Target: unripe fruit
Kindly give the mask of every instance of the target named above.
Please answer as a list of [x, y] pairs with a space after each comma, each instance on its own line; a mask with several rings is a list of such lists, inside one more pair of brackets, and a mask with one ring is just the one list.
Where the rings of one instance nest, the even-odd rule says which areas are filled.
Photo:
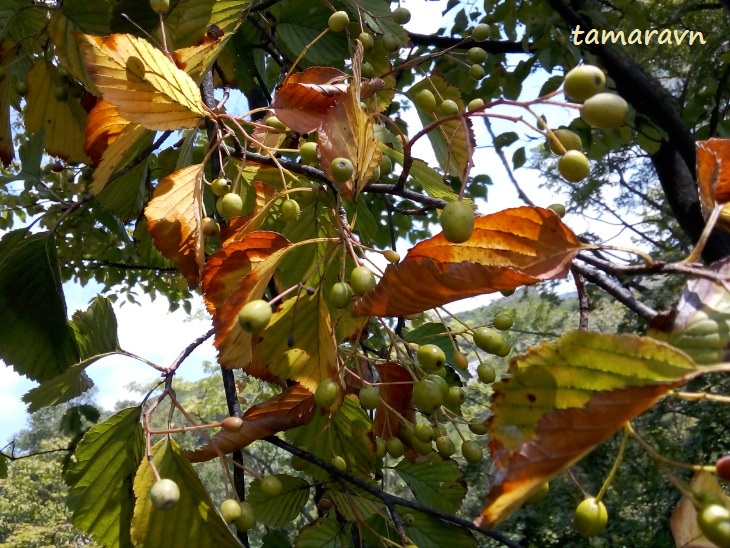
[[485, 24], [478, 24], [473, 28], [471, 35], [472, 40], [477, 41], [475, 42], [480, 42], [484, 41], [488, 39], [490, 34], [490, 29], [489, 25]]
[[54, 90], [54, 96], [57, 101], [62, 102], [67, 101], [68, 97], [68, 88], [65, 86], [56, 86]]
[[317, 155], [317, 143], [313, 142], [306, 142], [301, 145], [299, 150], [302, 163], [307, 164], [312, 164], [316, 162], [318, 158]]
[[387, 440], [386, 443], [387, 452], [391, 457], [396, 458], [401, 457], [404, 453], [404, 443], [398, 438], [394, 437]]
[[401, 46], [401, 40], [395, 35], [391, 33], [385, 33], [382, 39], [383, 46], [385, 50], [389, 53], [393, 53], [399, 50]]
[[243, 202], [241, 198], [238, 194], [230, 193], [218, 198], [216, 204], [216, 208], [223, 217], [227, 219], [238, 216], [242, 213], [243, 207]]
[[220, 512], [224, 520], [228, 523], [232, 523], [242, 516], [242, 514], [239, 502], [233, 499], [227, 499], [222, 502], [220, 508]]
[[392, 13], [392, 17], [394, 22], [399, 25], [404, 25], [408, 23], [411, 19], [411, 12], [407, 8], [401, 7], [397, 7]]
[[540, 502], [544, 500], [547, 496], [549, 492], [549, 483], [545, 482], [535, 491], [529, 495], [525, 502], [529, 504], [535, 504]]
[[604, 87], [606, 82], [604, 73], [598, 67], [590, 65], [584, 65], [573, 68], [565, 75], [564, 86], [565, 94], [571, 99], [575, 101], [582, 102], [600, 92]]
[[432, 442], [430, 441], [425, 442], [420, 440], [416, 437], [413, 437], [410, 442], [412, 448], [419, 454], [425, 456], [430, 454], [433, 450]]
[[330, 291], [330, 301], [335, 308], [342, 309], [348, 308], [350, 306], [354, 292], [353, 291], [349, 284], [341, 282], [336, 282], [332, 287]]
[[376, 284], [375, 278], [372, 272], [366, 266], [358, 266], [352, 270], [350, 278], [350, 285], [355, 295], [362, 295], [368, 292], [374, 288]]
[[180, 496], [180, 491], [178, 486], [173, 480], [167, 479], [160, 479], [150, 488], [149, 496], [155, 508], [162, 510], [167, 510], [173, 508], [179, 500]]
[[269, 127], [280, 130], [285, 131], [288, 129], [276, 116], [271, 116], [266, 119], [265, 124]]
[[361, 407], [364, 409], [369, 410], [377, 408], [380, 402], [380, 397], [379, 392], [376, 387], [370, 386], [364, 386], [360, 391], [358, 395]]
[[260, 299], [248, 302], [240, 310], [238, 316], [239, 325], [246, 331], [251, 332], [257, 332], [263, 330], [268, 324], [271, 318], [272, 314], [271, 306], [264, 300]]
[[500, 348], [500, 349], [495, 352], [495, 355], [499, 357], [505, 357], [511, 352], [512, 348], [510, 343], [504, 340]]
[[217, 236], [220, 232], [220, 226], [216, 220], [208, 217], [202, 218], [201, 228], [203, 235], [208, 237]]
[[481, 447], [477, 442], [472, 440], [462, 442], [461, 451], [462, 455], [466, 461], [473, 464], [478, 462], [482, 460], [483, 456], [483, 451]]
[[459, 113], [459, 106], [455, 101], [450, 99], [445, 99], [439, 107], [440, 114], [444, 116], [448, 116], [455, 115]]
[[397, 264], [400, 260], [400, 255], [396, 252], [393, 250], [388, 249], [390, 250], [385, 250], [383, 253], [384, 258], [393, 264]]
[[[553, 134], [562, 145], [565, 151], [572, 150], [582, 150], [582, 141], [579, 135], [568, 129], [561, 128], [559, 129], [553, 130]], [[551, 138], [548, 138], [548, 144], [549, 148], [554, 154], [561, 155], [564, 153]]]
[[230, 182], [227, 178], [219, 177], [211, 182], [211, 190], [215, 195], [220, 197], [225, 195], [231, 192]]
[[469, 74], [471, 78], [477, 81], [483, 79], [486, 73], [485, 70], [481, 65], [477, 64], [473, 64], [470, 68]]
[[454, 365], [459, 369], [464, 370], [468, 368], [468, 358], [464, 353], [460, 352], [456, 352], [454, 355]]
[[446, 402], [453, 407], [457, 407], [464, 403], [466, 399], [466, 393], [462, 388], [457, 386], [449, 387], [449, 391], [446, 398]]
[[321, 381], [317, 387], [314, 394], [314, 399], [316, 404], [321, 407], [329, 407], [337, 401], [339, 394], [339, 386], [337, 382], [328, 378]]
[[476, 99], [471, 100], [466, 108], [470, 111], [474, 111], [483, 108], [485, 104], [483, 99], [479, 98], [474, 98]]
[[566, 211], [565, 206], [562, 204], [555, 203], [548, 206], [547, 209], [549, 209], [556, 213], [560, 218], [564, 218]]
[[363, 49], [367, 51], [374, 47], [374, 38], [370, 33], [366, 32], [362, 32], [358, 37], [363, 46]]
[[331, 31], [336, 32], [340, 32], [344, 30], [348, 26], [350, 21], [348, 13], [345, 11], [337, 11], [331, 15], [328, 21], [328, 26]]
[[281, 492], [283, 487], [281, 481], [275, 476], [267, 476], [262, 479], [259, 486], [262, 492], [266, 495], [270, 497], [274, 497], [278, 496]]
[[697, 514], [697, 522], [700, 529], [707, 539], [719, 546], [724, 548], [730, 546], [730, 512], [723, 504], [710, 504], [702, 507]]
[[440, 388], [434, 383], [429, 380], [422, 380], [415, 383], [413, 391], [413, 402], [417, 409], [427, 414], [431, 413], [442, 405], [443, 401], [443, 395]]
[[474, 212], [470, 203], [464, 200], [458, 200], [447, 203], [441, 213], [440, 221], [444, 237], [447, 241], [454, 243], [462, 243], [467, 241], [470, 237], [473, 231], [474, 225]]
[[495, 354], [501, 348], [503, 340], [501, 334], [497, 331], [493, 329], [483, 327], [476, 330], [474, 333], [473, 339], [476, 346], [488, 353]]
[[241, 514], [239, 518], [234, 522], [237, 530], [242, 531], [247, 531], [254, 527], [256, 520], [254, 510], [252, 506], [247, 501], [243, 501], [239, 503]]
[[408, 513], [402, 516], [402, 519], [405, 525], [410, 526], [414, 525], [415, 521], [415, 517], [412, 514]]
[[419, 347], [417, 354], [418, 362], [426, 371], [431, 372], [443, 366], [446, 361], [446, 357], [444, 351], [439, 347], [433, 344], [427, 344]]
[[434, 435], [434, 431], [432, 426], [428, 424], [424, 423], [420, 423], [415, 426], [414, 430], [414, 434], [416, 438], [422, 442], [429, 442], [433, 439]]
[[445, 368], [443, 376], [435, 373], [428, 374], [425, 379], [433, 383], [440, 389], [443, 400], [448, 396], [450, 388], [448, 384], [445, 379]]
[[225, 430], [229, 432], [238, 432], [243, 424], [243, 420], [238, 417], [230, 416], [232, 417], [228, 417], [221, 422], [221, 427]]
[[451, 439], [447, 436], [441, 436], [436, 439], [436, 449], [441, 455], [445, 457], [449, 457], [453, 455], [456, 451], [455, 445]]
[[626, 101], [618, 95], [610, 93], [600, 93], [586, 100], [581, 111], [581, 118], [591, 126], [597, 128], [614, 128], [623, 125], [628, 111], [628, 105]]
[[568, 182], [578, 182], [587, 177], [590, 173], [590, 164], [587, 158], [582, 152], [575, 150], [568, 150], [558, 161], [558, 171]]
[[476, 64], [484, 62], [487, 58], [487, 53], [483, 48], [479, 47], [471, 47], [467, 52], [467, 58], [470, 63]]
[[600, 534], [606, 527], [608, 517], [606, 508], [604, 504], [594, 498], [587, 498], [580, 503], [576, 509], [573, 520], [573, 527], [580, 535], [586, 538], [591, 538]]
[[469, 430], [473, 433], [477, 435], [484, 435], [488, 433], [488, 428], [484, 420], [479, 419], [475, 419], [470, 421], [468, 425]]
[[352, 177], [354, 170], [353, 164], [348, 158], [338, 157], [333, 160], [330, 167], [331, 174], [334, 181], [341, 184], [347, 182]]
[[291, 199], [287, 199], [282, 203], [281, 208], [281, 216], [284, 221], [288, 223], [294, 221], [299, 217], [300, 211], [300, 207], [297, 201]]
[[150, 6], [152, 10], [161, 15], [165, 14], [169, 11], [170, 5], [169, 0], [150, 0]]
[[432, 112], [436, 109], [437, 102], [433, 92], [427, 89], [423, 89], [416, 94], [414, 98], [414, 101], [417, 107], [427, 112]]
[[386, 441], [382, 438], [378, 437], [376, 440], [376, 457], [380, 458], [384, 458], [387, 453], [387, 445]]
[[[375, 70], [372, 64], [368, 62], [363, 62], [361, 66], [361, 76], [364, 78], [373, 78], [375, 75]], [[365, 110], [364, 106], [362, 110]]]
[[381, 177], [385, 177], [389, 175], [392, 171], [392, 162], [391, 158], [386, 155], [382, 155], [379, 162], [379, 166], [381, 174]]
[[506, 330], [511, 328], [513, 324], [513, 319], [511, 315], [504, 313], [498, 313], [494, 318], [492, 323], [495, 328], [499, 330]]
[[333, 505], [331, 499], [328, 497], [323, 497], [317, 504], [317, 508], [320, 513], [323, 514], [327, 512], [331, 509]]
[[28, 91], [28, 86], [26, 82], [21, 80], [16, 81], [16, 82], [14, 87], [17, 94], [21, 96], [21, 97], [26, 95]]
[[344, 472], [347, 468], [347, 464], [344, 458], [338, 455], [336, 456], [335, 456], [331, 459], [330, 464], [336, 468]]
[[727, 455], [720, 458], [716, 461], [716, 471], [719, 477], [726, 481], [730, 481], [730, 455]]

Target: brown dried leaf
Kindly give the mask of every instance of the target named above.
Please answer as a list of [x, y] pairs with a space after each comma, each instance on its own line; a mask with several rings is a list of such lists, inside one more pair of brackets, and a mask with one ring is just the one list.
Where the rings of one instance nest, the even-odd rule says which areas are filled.
[[[705, 218], [709, 217], [715, 206], [722, 205], [730, 202], [730, 139], [713, 138], [706, 141], [697, 141], [696, 146], [697, 164], [696, 168], [698, 185], [703, 214]], [[730, 207], [726, 213], [724, 207], [721, 218], [730, 218]]]
[[412, 404], [413, 379], [410, 373], [402, 366], [394, 361], [375, 365], [379, 375], [380, 389], [380, 402], [374, 416], [373, 430], [374, 434], [385, 439], [398, 436], [402, 427], [399, 415], [411, 423], [415, 423], [415, 410]]

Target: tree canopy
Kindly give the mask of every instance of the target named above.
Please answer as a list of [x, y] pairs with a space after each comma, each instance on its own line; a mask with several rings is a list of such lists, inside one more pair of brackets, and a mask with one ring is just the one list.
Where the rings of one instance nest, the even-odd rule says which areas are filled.
[[[552, 496], [547, 485], [569, 478], [583, 501], [566, 511], [574, 536], [598, 537], [616, 514], [628, 520], [652, 501], [647, 491], [624, 503], [614, 491], [626, 484], [626, 456], [655, 467], [675, 499], [652, 514], [679, 546], [701, 542], [730, 546], [730, 507], [717, 478], [730, 479], [729, 446], [716, 429], [727, 419], [728, 239], [730, 58], [717, 22], [730, 19], [730, 4], [572, 0], [447, 2], [440, 31], [428, 35], [409, 23], [421, 3], [374, 0], [142, 0], [62, 1], [0, 0], [0, 286], [0, 359], [39, 385], [23, 397], [31, 412], [74, 402], [60, 422], [69, 439], [62, 467], [72, 524], [100, 546], [200, 546], [387, 546], [566, 545], [560, 520], [519, 508], [547, 496], [570, 497], [567, 482]], [[121, 353], [113, 302], [136, 302], [141, 292], [191, 312], [191, 296], [200, 292], [213, 325], [169, 364], [146, 363], [164, 379], [131, 405], [101, 419], [90, 403], [75, 404], [94, 384], [85, 369], [104, 356]], [[212, 336], [221, 373], [204, 385], [228, 411], [207, 406], [175, 376], [191, 352]], [[448, 313], [448, 304], [464, 298], [519, 291], [531, 303], [466, 320]], [[608, 221], [631, 234], [632, 247], [611, 245], [597, 229], [577, 234], [570, 222], [580, 216]], [[68, 313], [62, 283], [94, 281], [103, 288], [86, 309]], [[560, 189], [568, 203], [536, 204], [526, 167], [538, 169], [547, 186]], [[499, 201], [498, 169], [524, 203], [485, 215], [478, 208]], [[43, 449], [27, 443], [0, 453], [0, 476]], [[575, 301], [549, 296], [551, 286], [568, 277], [575, 283]], [[477, 174], [474, 160], [488, 146], [503, 164]], [[615, 37], [639, 30], [645, 42], [623, 45]], [[221, 460], [218, 478], [198, 463]], [[607, 529], [616, 542], [631, 542], [630, 533]], [[529, 285], [546, 292], [540, 305], [533, 302]]]

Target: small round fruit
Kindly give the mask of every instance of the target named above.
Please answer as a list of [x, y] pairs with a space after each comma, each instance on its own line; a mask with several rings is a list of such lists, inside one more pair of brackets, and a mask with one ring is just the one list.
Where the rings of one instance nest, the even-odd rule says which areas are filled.
[[283, 488], [282, 484], [278, 477], [274, 476], [267, 476], [261, 479], [259, 487], [264, 494], [270, 497], [274, 497], [278, 496], [281, 492]]
[[403, 523], [408, 526], [411, 526], [415, 524], [415, 518], [412, 514], [408, 513], [407, 513], [402, 516]]
[[414, 434], [416, 438], [422, 442], [429, 442], [433, 439], [434, 435], [434, 430], [432, 426], [428, 424], [424, 423], [420, 423], [415, 426], [414, 430]]
[[320, 513], [323, 514], [327, 512], [332, 508], [333, 504], [329, 497], [322, 497], [317, 504], [317, 508]]
[[487, 58], [487, 53], [483, 48], [479, 47], [471, 47], [467, 52], [467, 58], [470, 63], [476, 64], [484, 62]]
[[170, 5], [170, 0], [150, 0], [149, 4], [153, 11], [161, 15], [165, 14], [169, 11]]
[[[361, 66], [361, 76], [364, 78], [373, 78], [375, 75], [375, 70], [372, 64], [368, 62], [363, 62]], [[364, 111], [366, 109], [363, 107]]]
[[243, 501], [239, 503], [241, 514], [239, 518], [234, 523], [238, 531], [247, 531], [254, 527], [256, 520], [254, 510], [250, 503]]
[[382, 43], [385, 50], [389, 53], [393, 53], [399, 50], [401, 46], [401, 40], [395, 34], [389, 33], [385, 33], [382, 38]]
[[426, 375], [425, 379], [431, 382], [437, 386], [440, 390], [443, 398], [445, 399], [448, 395], [450, 388], [448, 384], [445, 379], [445, 368], [439, 368], [443, 370], [443, 376], [436, 373], [441, 371], [439, 370], [436, 372]]
[[473, 339], [476, 346], [488, 353], [495, 354], [501, 348], [503, 340], [501, 334], [497, 331], [490, 328], [483, 327], [477, 329], [474, 333]]
[[317, 143], [308, 141], [302, 144], [299, 150], [302, 163], [307, 164], [312, 164], [316, 162], [318, 158], [317, 155]]
[[330, 464], [341, 471], [346, 471], [347, 467], [347, 464], [344, 458], [338, 455], [336, 455], [331, 459]]
[[548, 206], [549, 207], [546, 208], [551, 210], [561, 218], [565, 217], [566, 210], [564, 205], [562, 204], [556, 203]]
[[505, 357], [511, 352], [512, 348], [511, 344], [507, 341], [503, 341], [502, 345], [501, 345], [500, 349], [495, 352], [495, 355], [499, 357]]
[[725, 455], [717, 460], [715, 465], [716, 467], [716, 471], [719, 477], [726, 481], [730, 481], [730, 455]]
[[254, 333], [262, 330], [267, 327], [272, 315], [271, 307], [267, 301], [260, 299], [248, 302], [239, 310], [238, 319], [239, 325], [246, 331]]
[[429, 414], [442, 405], [443, 401], [443, 395], [439, 386], [429, 380], [422, 380], [415, 383], [413, 391], [413, 401], [416, 408], [424, 413]]
[[17, 94], [21, 96], [21, 97], [26, 95], [28, 91], [28, 86], [26, 82], [22, 80], [17, 80], [14, 87]]
[[724, 505], [718, 504], [710, 504], [702, 507], [697, 514], [697, 522], [700, 529], [707, 539], [721, 547], [726, 547], [730, 546], [730, 512]]
[[389, 175], [392, 171], [393, 166], [392, 161], [390, 157], [382, 154], [379, 164], [380, 171], [381, 173], [381, 177], [385, 177]]
[[417, 107], [424, 111], [428, 112], [432, 112], [435, 110], [437, 103], [436, 99], [432, 91], [427, 89], [423, 89], [416, 94], [414, 98], [414, 101]]
[[226, 523], [232, 523], [242, 516], [241, 508], [238, 501], [233, 499], [227, 499], [222, 502], [220, 508], [220, 512]]
[[462, 387], [456, 386], [449, 387], [449, 391], [446, 397], [446, 403], [453, 407], [457, 407], [464, 403], [466, 399], [466, 393]]
[[392, 17], [394, 22], [399, 25], [404, 25], [408, 23], [411, 19], [411, 12], [407, 8], [401, 7], [397, 7], [392, 13]]
[[398, 458], [402, 456], [405, 450], [403, 442], [399, 438], [393, 437], [386, 441], [387, 454], [394, 458]]
[[467, 241], [470, 237], [473, 231], [474, 225], [474, 212], [470, 203], [464, 200], [458, 200], [447, 203], [442, 211], [440, 221], [444, 237], [448, 241], [454, 243], [462, 243]]
[[467, 440], [462, 443], [461, 447], [461, 451], [462, 455], [467, 462], [472, 464], [480, 462], [483, 458], [483, 450], [481, 446], [475, 441], [471, 440]]
[[374, 40], [373, 36], [369, 33], [364, 31], [359, 34], [358, 38], [362, 44], [364, 50], [371, 50], [374, 46]]
[[568, 150], [558, 161], [558, 171], [568, 182], [578, 182], [587, 177], [590, 173], [590, 164], [587, 157], [581, 152], [576, 150]]
[[[555, 137], [562, 145], [565, 151], [572, 150], [582, 150], [582, 141], [579, 135], [568, 129], [561, 128], [552, 131]], [[562, 155], [563, 151], [556, 144], [553, 139], [548, 138], [548, 145], [551, 152], [558, 155]]]
[[546, 499], [549, 492], [549, 483], [545, 482], [535, 491], [528, 496], [525, 503], [532, 504], [536, 504]]
[[445, 99], [439, 107], [439, 112], [444, 116], [448, 116], [455, 115], [459, 113], [459, 109], [458, 105], [455, 101], [450, 99]]
[[220, 232], [220, 226], [216, 220], [209, 217], [202, 218], [201, 229], [204, 236], [210, 237], [217, 236]]
[[434, 371], [444, 365], [446, 361], [446, 357], [444, 351], [439, 347], [433, 344], [427, 344], [419, 347], [417, 353], [418, 363], [428, 372]]
[[178, 486], [173, 480], [167, 479], [160, 479], [150, 488], [149, 496], [155, 508], [162, 510], [167, 510], [172, 508], [176, 505], [180, 498], [180, 491]]
[[225, 195], [231, 192], [231, 188], [229, 180], [223, 177], [219, 177], [211, 182], [211, 190], [215, 195], [220, 197]]
[[60, 173], [64, 171], [65, 169], [64, 163], [58, 160], [52, 164], [51, 168], [54, 173]]
[[374, 288], [376, 284], [375, 278], [372, 272], [366, 266], [358, 266], [353, 269], [350, 276], [350, 285], [355, 295], [362, 295], [368, 292]]
[[586, 100], [581, 111], [581, 118], [591, 126], [597, 128], [614, 128], [623, 125], [628, 109], [628, 105], [626, 101], [618, 95], [610, 93], [600, 93]]
[[340, 391], [338, 383], [332, 379], [326, 378], [320, 382], [315, 391], [314, 398], [316, 404], [321, 407], [328, 407], [335, 403], [339, 396], [339, 391]]
[[378, 437], [376, 440], [376, 457], [380, 458], [384, 458], [387, 453], [387, 445], [386, 441], [382, 438]]
[[285, 131], [288, 129], [285, 124], [284, 124], [275, 116], [271, 116], [266, 119], [265, 124], [269, 127], [283, 131]]
[[56, 100], [60, 102], [64, 102], [68, 100], [68, 90], [67, 86], [56, 86], [54, 90], [54, 96]]
[[492, 323], [495, 328], [499, 330], [507, 330], [511, 328], [513, 324], [513, 319], [511, 315], [504, 313], [498, 313], [494, 318]]
[[488, 39], [490, 35], [490, 29], [489, 25], [485, 24], [477, 24], [473, 29], [471, 35], [472, 40], [477, 41], [475, 42], [480, 42], [484, 41]]
[[225, 430], [229, 432], [238, 432], [243, 424], [243, 420], [239, 417], [232, 416], [228, 417], [221, 422], [221, 427]]
[[590, 65], [581, 65], [570, 70], [565, 76], [564, 85], [565, 94], [571, 99], [580, 102], [582, 102], [598, 93], [604, 88], [606, 81], [604, 73], [598, 67]]
[[297, 201], [291, 199], [287, 199], [282, 203], [281, 208], [281, 215], [283, 220], [288, 223], [294, 221], [299, 217], [300, 211], [300, 207]]
[[216, 203], [216, 207], [218, 211], [224, 218], [228, 219], [241, 215], [243, 208], [243, 202], [241, 197], [238, 194], [230, 193], [223, 196], [219, 197]]
[[431, 441], [424, 442], [414, 436], [410, 441], [411, 447], [419, 454], [425, 456], [430, 454], [433, 450], [433, 446]]
[[486, 74], [485, 70], [481, 65], [477, 64], [473, 64], [470, 68], [469, 73], [471, 78], [478, 81], [482, 79]]
[[576, 509], [573, 520], [573, 527], [580, 535], [586, 538], [591, 538], [600, 534], [606, 528], [608, 516], [605, 505], [594, 498], [587, 498], [582, 501]]
[[484, 100], [480, 98], [476, 98], [472, 100], [468, 104], [467, 108], [469, 111], [473, 111], [478, 110], [484, 107], [485, 105]]
[[345, 11], [337, 11], [329, 17], [328, 24], [329, 29], [334, 32], [340, 32], [344, 30], [348, 26], [350, 21], [348, 13]]
[[484, 435], [488, 433], [488, 428], [484, 420], [480, 419], [474, 419], [468, 423], [468, 427], [471, 432], [477, 435]]
[[352, 177], [354, 170], [352, 162], [348, 158], [337, 157], [331, 163], [330, 170], [332, 177], [336, 182], [341, 184], [347, 182]]
[[380, 402], [380, 397], [378, 389], [372, 386], [364, 386], [360, 391], [358, 395], [361, 407], [364, 409], [369, 410], [377, 408]]
[[454, 365], [459, 369], [464, 370], [468, 368], [468, 358], [464, 353], [460, 352], [456, 352], [454, 355]]
[[397, 264], [400, 260], [400, 255], [396, 252], [393, 250], [388, 249], [383, 252], [383, 255], [385, 259], [389, 262], [393, 264]]
[[449, 457], [453, 455], [456, 451], [455, 445], [451, 439], [447, 436], [441, 436], [436, 439], [436, 449], [441, 455], [445, 457]]
[[342, 282], [338, 282], [332, 285], [330, 292], [330, 301], [335, 308], [342, 309], [348, 308], [350, 306], [354, 292], [349, 284]]

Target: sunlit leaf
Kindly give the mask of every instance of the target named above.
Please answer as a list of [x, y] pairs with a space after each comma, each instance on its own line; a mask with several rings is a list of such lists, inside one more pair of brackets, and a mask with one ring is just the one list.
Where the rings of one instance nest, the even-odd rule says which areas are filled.
[[32, 413], [42, 408], [64, 403], [82, 394], [93, 386], [93, 382], [85, 372], [86, 367], [98, 359], [111, 354], [104, 354], [90, 360], [84, 360], [70, 367], [63, 373], [43, 382], [23, 395], [22, 401], [27, 404], [27, 412]]
[[[703, 215], [708, 218], [716, 206], [722, 206], [730, 201], [730, 140], [726, 139], [713, 138], [706, 141], [696, 141], [697, 164], [696, 169], [698, 186]], [[730, 221], [730, 206], [722, 208], [722, 212], [720, 217], [721, 225], [727, 225]]]
[[247, 9], [252, 2], [251, 0], [180, 0], [173, 8], [165, 18], [165, 27], [174, 50], [177, 50], [197, 44], [203, 39], [206, 32], [213, 26], [223, 33], [228, 34], [234, 32], [244, 17]]
[[131, 35], [115, 34], [105, 38], [75, 33], [84, 54], [86, 68], [105, 100], [117, 107], [121, 116], [152, 130], [168, 130], [195, 127], [204, 115], [200, 92], [194, 81], [183, 71], [177, 68], [163, 53], [143, 39]]
[[473, 235], [465, 243], [457, 244], [448, 242], [441, 233], [417, 244], [398, 265], [389, 265], [376, 288], [357, 301], [353, 308], [353, 315], [404, 316], [420, 312], [457, 300], [477, 295], [512, 289], [546, 280], [566, 277], [570, 263], [583, 245], [567, 226], [551, 210], [526, 206], [501, 211], [497, 213], [476, 218]]
[[179, 49], [173, 53], [173, 57], [177, 66], [186, 72], [196, 83], [200, 83], [209, 69], [216, 60], [218, 55], [226, 44], [230, 35], [216, 39], [206, 35], [199, 43], [186, 48]]
[[[697, 511], [692, 500], [684, 495], [671, 515], [670, 526], [676, 546], [682, 548], [716, 548], [716, 544], [708, 540], [701, 531], [697, 522]], [[690, 484], [693, 493], [714, 494], [724, 501], [726, 506], [730, 506], [730, 498], [724, 492], [714, 476], [706, 472], [702, 471], [696, 473]]]
[[699, 370], [686, 354], [666, 344], [644, 337], [575, 331], [565, 334], [553, 343], [544, 343], [511, 360], [507, 378], [495, 384], [490, 423], [491, 440], [490, 449], [498, 471], [489, 493], [481, 524], [489, 528], [505, 519], [532, 491], [582, 458], [598, 444], [610, 437], [629, 420], [643, 412], [670, 390], [683, 384]]
[[122, 410], [103, 422], [92, 427], [84, 436], [75, 451], [75, 461], [71, 464], [66, 480], [70, 487], [68, 503], [73, 513], [72, 521], [75, 526], [93, 536], [96, 541], [111, 548], [122, 547], [131, 547], [130, 526], [135, 502], [132, 487], [134, 476], [144, 453], [144, 436], [140, 421], [141, 409], [136, 407]]
[[412, 404], [413, 378], [407, 369], [398, 363], [394, 362], [386, 362], [375, 366], [378, 372], [380, 383], [380, 402], [376, 410], [373, 427], [373, 431], [376, 436], [386, 439], [399, 436], [401, 428], [400, 416], [411, 423], [415, 422], [415, 409]]
[[189, 166], [173, 173], [160, 181], [155, 189], [152, 199], [145, 208], [148, 230], [154, 240], [155, 246], [168, 258], [172, 261], [188, 281], [190, 287], [195, 287], [200, 282], [204, 261], [203, 237], [201, 229], [202, 213], [202, 193], [204, 164]]
[[154, 507], [149, 497], [149, 493], [156, 480], [148, 459], [143, 459], [134, 478], [134, 493], [136, 500], [131, 528], [132, 540], [136, 546], [214, 546], [218, 548], [240, 547], [240, 544], [216, 510], [215, 506], [192, 466], [185, 458], [176, 442], [166, 437], [152, 447], [152, 459], [161, 477], [176, 482], [180, 490], [180, 499], [175, 506], [167, 510], [159, 510]]
[[314, 413], [315, 406], [312, 393], [297, 384], [287, 389], [280, 394], [249, 408], [243, 415], [243, 424], [238, 432], [231, 432], [222, 430], [213, 437], [210, 443], [194, 451], [187, 452], [186, 457], [192, 462], [203, 462], [217, 457], [221, 454], [228, 454], [245, 447], [252, 442], [291, 428], [305, 424], [311, 419]]
[[[109, 146], [114, 142], [130, 123], [128, 120], [120, 116], [116, 107], [103, 99], [99, 99], [94, 107], [89, 113], [85, 130], [84, 150], [91, 159], [92, 165], [97, 166], [102, 159], [102, 156]], [[98, 193], [98, 188], [92, 187], [92, 192]]]
[[281, 493], [273, 498], [260, 490], [260, 480], [255, 480], [251, 483], [249, 494], [246, 500], [253, 506], [257, 521], [272, 527], [281, 527], [290, 523], [297, 517], [309, 498], [310, 492], [310, 485], [305, 479], [284, 474], [274, 475], [280, 480], [282, 487]]
[[395, 470], [412, 492], [418, 502], [426, 506], [450, 513], [456, 513], [459, 509], [467, 490], [463, 474], [456, 462], [434, 453], [425, 462], [411, 463], [407, 459], [403, 459], [396, 465]]
[[10, 121], [10, 89], [12, 80], [11, 73], [14, 57], [15, 59], [15, 44], [10, 41], [4, 41], [0, 43], [0, 65], [7, 75], [0, 83], [0, 161], [5, 167], [9, 166], [14, 157], [14, 151]]
[[295, 548], [349, 548], [353, 546], [352, 537], [349, 524], [340, 523], [335, 517], [320, 518], [301, 528], [294, 544]]

